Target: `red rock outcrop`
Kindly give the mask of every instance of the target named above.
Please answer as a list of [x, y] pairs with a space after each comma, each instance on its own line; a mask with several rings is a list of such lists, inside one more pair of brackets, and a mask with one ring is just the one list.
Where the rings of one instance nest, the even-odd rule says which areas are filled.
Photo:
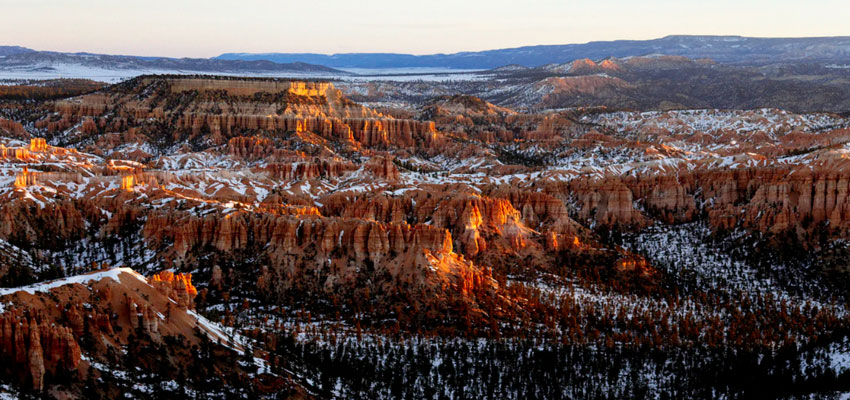
[[152, 275], [149, 279], [149, 283], [155, 287], [159, 291], [176, 302], [178, 306], [185, 309], [189, 309], [193, 308], [193, 301], [198, 292], [196, 288], [192, 285], [191, 274], [178, 273], [176, 274], [170, 271], [165, 271]]
[[357, 166], [351, 162], [330, 160], [314, 158], [290, 163], [269, 163], [262, 167], [255, 168], [254, 171], [261, 172], [265, 172], [275, 179], [290, 180], [340, 177], [349, 172], [357, 170]]
[[46, 152], [49, 148], [44, 138], [32, 138], [30, 141], [29, 150], [32, 152]]
[[[468, 257], [474, 257], [492, 247], [495, 251], [514, 253], [537, 244], [532, 237], [538, 234], [529, 224], [538, 228], [552, 229], [558, 233], [576, 235], [578, 224], [570, 220], [563, 203], [558, 199], [541, 194], [523, 194], [518, 191], [514, 193], [504, 191], [493, 197], [469, 194], [462, 191], [413, 190], [404, 192], [400, 197], [380, 196], [353, 196], [342, 194], [325, 198], [323, 214], [393, 223], [414, 221], [449, 230], [459, 245], [457, 250]], [[517, 209], [513, 205], [518, 205], [522, 210]]]
[[[0, 206], [0, 238], [9, 239], [13, 234], [34, 241], [39, 237], [46, 237], [67, 239], [80, 238], [85, 231], [86, 221], [84, 214], [73, 202], [67, 201], [46, 203], [44, 207], [34, 210], [30, 208], [31, 204], [24, 201], [7, 202]], [[9, 195], [17, 197], [23, 197], [27, 195], [13, 192]], [[43, 220], [51, 220], [50, 224], [44, 225]]]
[[[192, 299], [194, 289], [187, 275], [161, 273], [150, 279], [151, 284], [143, 277], [130, 270], [122, 269], [105, 270], [40, 285], [36, 290], [3, 291], [2, 300], [5, 310], [0, 315], [0, 368], [5, 375], [5, 382], [36, 391], [63, 392], [78, 392], [86, 379], [101, 381], [102, 373], [140, 368], [168, 380], [174, 377], [158, 368], [165, 357], [178, 368], [189, 369], [194, 362], [187, 348], [172, 345], [162, 339], [166, 337], [198, 347], [204, 335], [212, 339], [213, 346], [210, 351], [231, 353], [223, 345], [242, 351], [242, 345], [233, 341], [211, 326], [212, 322], [200, 321], [196, 314], [175, 304], [175, 299]], [[217, 376], [227, 375], [238, 381], [248, 377], [248, 371], [232, 367], [213, 358], [205, 361], [208, 367], [214, 368]], [[255, 386], [261, 390], [280, 391], [283, 382], [271, 385]], [[114, 355], [132, 353], [133, 363], [126, 364]], [[142, 346], [158, 343], [157, 352], [141, 351]], [[251, 377], [262, 375], [255, 370], [250, 371]], [[98, 386], [107, 392], [111, 388]], [[250, 379], [246, 379], [247, 385], [252, 386]]]
[[14, 121], [6, 119], [0, 118], [0, 131], [6, 135], [8, 135], [19, 138], [25, 138], [29, 136], [28, 132], [25, 129], [21, 123]]
[[640, 227], [650, 223], [647, 219], [639, 210], [635, 209], [634, 194], [631, 189], [618, 178], [592, 178], [590, 179], [578, 179], [570, 181], [566, 186], [559, 184], [552, 185], [549, 194], [561, 198], [566, 202], [576, 204], [578, 218], [583, 221], [592, 221], [600, 225], [609, 226], [615, 225], [633, 227]]
[[232, 138], [228, 142], [229, 155], [239, 158], [249, 160], [254, 160], [267, 159], [273, 156], [276, 150], [273, 141], [267, 138], [259, 137], [255, 136], [251, 137], [246, 137], [241, 136]]
[[535, 84], [535, 89], [548, 93], [541, 98], [541, 104], [554, 101], [559, 96], [592, 95], [598, 95], [605, 91], [611, 91], [619, 89], [625, 89], [634, 87], [630, 83], [615, 77], [599, 75], [586, 75], [582, 76], [554, 77], [545, 79]]
[[[154, 120], [172, 124], [175, 129], [169, 132], [173, 140], [194, 141], [202, 136], [209, 145], [223, 145], [230, 138], [261, 132], [273, 132], [277, 136], [289, 132], [311, 132], [323, 138], [366, 147], [428, 147], [438, 145], [441, 139], [433, 123], [404, 119], [395, 119], [349, 101], [331, 83], [289, 81], [177, 78], [167, 79], [143, 78], [134, 82], [138, 85], [134, 89], [149, 95], [154, 91], [161, 96], [139, 96], [121, 91], [97, 93], [70, 100], [57, 102], [53, 106], [58, 115], [37, 122], [36, 127], [51, 133], [67, 129], [80, 122], [79, 134], [84, 137], [111, 132], [133, 131], [137, 135], [161, 135], [165, 133], [152, 130], [150, 121]], [[251, 145], [252, 149], [239, 149], [247, 143], [233, 142], [231, 151], [240, 157], [255, 157], [272, 149], [262, 147], [268, 144], [258, 142]], [[165, 99], [186, 101], [188, 92], [190, 100], [184, 107], [173, 107]], [[100, 140], [98, 146], [108, 145]], [[222, 96], [231, 99], [224, 102]]]
[[371, 222], [361, 219], [327, 218], [303, 215], [298, 217], [282, 215], [239, 213], [223, 218], [212, 216], [201, 218], [182, 216], [178, 221], [168, 214], [150, 216], [144, 228], [145, 236], [153, 248], [158, 248], [163, 241], [174, 243], [165, 254], [173, 261], [190, 262], [197, 253], [196, 249], [210, 247], [222, 252], [240, 252], [262, 243], [263, 253], [268, 257], [270, 270], [278, 274], [274, 284], [286, 287], [294, 284], [305, 274], [311, 274], [318, 269], [331, 271], [323, 285], [326, 290], [351, 288], [359, 274], [364, 272], [360, 266], [367, 262], [379, 272], [385, 271], [392, 280], [382, 283], [388, 289], [402, 282], [415, 287], [424, 287], [428, 290], [440, 290], [445, 285], [459, 287], [469, 283], [463, 279], [469, 278], [480, 284], [489, 284], [488, 275], [453, 252], [452, 236], [447, 230], [425, 225], [410, 225], [404, 222], [386, 223]]
[[586, 177], [574, 179], [567, 183], [546, 183], [544, 192], [575, 205], [579, 219], [603, 226], [639, 227], [655, 222], [670, 224], [692, 222], [705, 215], [712, 226], [721, 229], [743, 228], [769, 233], [795, 232], [802, 240], [816, 229], [826, 229], [835, 234], [844, 236], [850, 233], [850, 202], [847, 195], [850, 188], [850, 174], [844, 160], [825, 157], [815, 165], [788, 166], [784, 165], [726, 169], [703, 169], [663, 171], [628, 176]]
[[158, 329], [159, 321], [156, 314], [148, 304], [138, 304], [135, 299], [128, 297], [127, 300], [129, 317], [132, 328], [135, 330], [141, 331], [151, 337], [158, 337], [159, 333]]
[[18, 373], [26, 375], [34, 390], [41, 391], [44, 387], [46, 374], [54, 375], [61, 371], [75, 371], [81, 362], [81, 353], [72, 329], [64, 326], [40, 322], [41, 318], [37, 316], [29, 316], [15, 309], [0, 314], [0, 357], [9, 362], [26, 367]]
[[399, 170], [393, 162], [392, 158], [388, 157], [372, 157], [366, 164], [366, 169], [374, 176], [391, 182], [398, 181], [400, 177]]
[[25, 188], [31, 186], [37, 185], [37, 173], [33, 173], [29, 172], [27, 167], [24, 167], [20, 173], [16, 175], [14, 183], [14, 187], [19, 188]]

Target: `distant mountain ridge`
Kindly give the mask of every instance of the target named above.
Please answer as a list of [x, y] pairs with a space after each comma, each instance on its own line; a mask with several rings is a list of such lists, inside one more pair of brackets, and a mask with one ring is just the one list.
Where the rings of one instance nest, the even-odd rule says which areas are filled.
[[789, 61], [829, 61], [850, 60], [850, 36], [837, 37], [787, 38], [756, 38], [736, 36], [694, 36], [675, 35], [651, 40], [632, 40], [600, 41], [581, 44], [525, 46], [517, 48], [447, 54], [420, 55], [383, 53], [352, 53], [331, 55], [308, 53], [268, 53], [262, 54], [240, 53], [225, 53], [215, 58], [225, 60], [264, 60], [283, 63], [300, 62], [323, 65], [334, 68], [393, 68], [438, 67], [462, 69], [489, 69], [514, 64], [531, 67], [554, 63], [563, 63], [582, 58], [601, 59], [612, 57], [626, 57], [659, 54], [684, 56], [690, 58], [710, 58], [721, 63], [765, 64]]
[[34, 51], [34, 50], [27, 48], [19, 46], [0, 46], [0, 57], [30, 52]]
[[68, 66], [75, 66], [108, 70], [172, 71], [207, 73], [322, 73], [339, 75], [345, 73], [336, 69], [301, 62], [281, 63], [263, 60], [233, 60], [188, 58], [147, 57], [82, 53], [68, 53], [32, 50], [20, 47], [0, 47], [0, 70], [29, 71], [42, 71], [60, 70]]

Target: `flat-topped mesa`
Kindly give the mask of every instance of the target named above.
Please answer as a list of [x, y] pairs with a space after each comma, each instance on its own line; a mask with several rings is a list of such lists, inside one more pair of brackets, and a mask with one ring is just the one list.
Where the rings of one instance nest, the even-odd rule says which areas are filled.
[[437, 131], [433, 122], [372, 117], [350, 117], [338, 118], [312, 114], [324, 114], [312, 110], [309, 114], [300, 113], [296, 115], [258, 114], [215, 114], [202, 112], [186, 113], [177, 121], [176, 128], [190, 131], [193, 136], [201, 135], [205, 132], [210, 132], [213, 138], [240, 136], [244, 134], [259, 131], [282, 132], [311, 132], [325, 139], [347, 142], [355, 142], [368, 147], [381, 146], [412, 147], [429, 147], [437, 140]]
[[191, 278], [191, 274], [180, 273], [176, 274], [170, 271], [164, 271], [153, 275], [148, 279], [149, 283], [162, 293], [176, 302], [179, 307], [186, 309], [190, 309], [194, 306], [193, 301], [198, 292], [196, 288], [192, 285]]

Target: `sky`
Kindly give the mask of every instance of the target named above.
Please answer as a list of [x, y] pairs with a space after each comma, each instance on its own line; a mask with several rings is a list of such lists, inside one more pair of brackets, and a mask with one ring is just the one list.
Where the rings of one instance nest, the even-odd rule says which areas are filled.
[[625, 0], [417, 0], [314, 0], [310, 1], [224, 0], [0, 0], [0, 45], [17, 45], [43, 50], [174, 57], [211, 57], [226, 52], [310, 52], [314, 53], [383, 52], [426, 54], [484, 50], [542, 44], [584, 43], [589, 41], [627, 39], [652, 39], [672, 34], [733, 35], [767, 37], [850, 36], [850, 9], [845, 0], [715, 0], [711, 1]]

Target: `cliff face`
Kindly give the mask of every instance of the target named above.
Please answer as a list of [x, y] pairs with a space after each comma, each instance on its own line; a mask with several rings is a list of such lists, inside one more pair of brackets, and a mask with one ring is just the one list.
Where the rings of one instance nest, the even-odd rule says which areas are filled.
[[[355, 143], [367, 147], [387, 147], [391, 146], [406, 147], [415, 147], [419, 145], [431, 145], [438, 137], [433, 124], [409, 120], [397, 120], [386, 118], [351, 118], [313, 117], [324, 112], [313, 112], [296, 116], [262, 115], [240, 114], [236, 111], [225, 116], [200, 113], [185, 113], [179, 121], [178, 128], [188, 133], [188, 140], [207, 135], [214, 145], [222, 144], [223, 139], [240, 134], [261, 131], [294, 132], [312, 132], [326, 139]], [[416, 143], [420, 139], [423, 143]]]
[[[170, 80], [170, 89], [171, 93], [192, 92], [224, 92], [231, 96], [239, 96], [246, 97], [255, 95], [259, 93], [284, 93], [295, 96], [308, 97], [329, 97], [335, 100], [339, 100], [339, 94], [330, 83], [326, 82], [282, 81], [262, 81], [230, 80], [187, 78], [175, 78]], [[144, 78], [142, 84], [150, 84], [155, 82], [156, 78]]]
[[649, 221], [634, 207], [634, 193], [617, 178], [605, 178], [597, 180], [581, 180], [571, 181], [567, 190], [568, 195], [576, 200], [578, 217], [582, 220], [595, 222], [602, 225], [609, 226], [618, 225], [639, 228], [646, 225]]
[[[162, 243], [173, 243], [165, 253], [165, 258], [176, 264], [193, 263], [200, 249], [211, 248], [223, 253], [240, 253], [262, 248], [261, 253], [268, 261], [269, 272], [275, 279], [265, 279], [264, 287], [271, 291], [270, 285], [285, 288], [304, 284], [300, 277], [307, 275], [323, 275], [316, 289], [328, 291], [353, 290], [363, 274], [388, 277], [375, 281], [384, 291], [400, 285], [423, 288], [427, 292], [442, 292], [444, 286], [459, 288], [493, 284], [487, 282], [488, 274], [453, 252], [452, 235], [445, 230], [425, 225], [412, 225], [402, 222], [381, 223], [349, 218], [324, 218], [316, 216], [281, 216], [245, 213], [236, 213], [223, 218], [213, 215], [205, 218], [179, 217], [168, 215], [150, 216], [143, 230], [150, 247], [159, 248]], [[361, 267], [366, 262], [375, 269], [368, 272]]]
[[469, 258], [495, 260], [510, 256], [531, 256], [542, 259], [546, 253], [579, 248], [582, 242], [591, 236], [590, 232], [569, 217], [565, 203], [557, 198], [542, 193], [513, 189], [497, 189], [485, 196], [468, 193], [453, 187], [431, 187], [421, 190], [410, 190], [396, 196], [376, 195], [354, 196], [346, 194], [333, 195], [326, 198], [322, 210], [322, 214], [351, 218], [380, 221], [386, 223], [418, 223], [449, 230], [457, 252]]
[[79, 124], [70, 137], [61, 140], [70, 144], [93, 137], [96, 144], [85, 149], [102, 154], [127, 142], [129, 138], [116, 142], [106, 133], [117, 132], [130, 132], [138, 144], [159, 142], [188, 143], [205, 147], [222, 145], [235, 137], [263, 133], [278, 137], [291, 133], [309, 132], [328, 140], [340, 141], [355, 147], [418, 147], [435, 145], [441, 140], [432, 123], [392, 118], [350, 101], [329, 83], [285, 81], [181, 78], [139, 78], [114, 89], [52, 104], [55, 114], [38, 121], [35, 126], [51, 136]]
[[835, 160], [812, 166], [769, 166], [728, 170], [698, 170], [684, 171], [677, 169], [671, 173], [657, 173], [635, 176], [575, 179], [568, 184], [551, 184], [546, 186], [545, 192], [576, 206], [575, 214], [579, 220], [601, 225], [638, 228], [654, 223], [673, 224], [693, 222], [705, 218], [714, 228], [728, 230], [736, 227], [768, 233], [792, 232], [802, 238], [818, 229], [826, 229], [842, 237], [848, 233], [848, 173], [843, 160]]
[[[848, 172], [842, 165], [831, 164], [818, 168], [756, 169], [730, 174], [702, 174], [697, 177], [699, 187], [704, 187], [714, 205], [708, 208], [709, 218], [714, 227], [727, 228], [736, 225], [765, 232], [776, 233], [791, 231], [798, 233], [811, 233], [817, 229], [827, 229], [843, 236], [848, 233]], [[738, 215], [733, 220], [730, 215]]]

